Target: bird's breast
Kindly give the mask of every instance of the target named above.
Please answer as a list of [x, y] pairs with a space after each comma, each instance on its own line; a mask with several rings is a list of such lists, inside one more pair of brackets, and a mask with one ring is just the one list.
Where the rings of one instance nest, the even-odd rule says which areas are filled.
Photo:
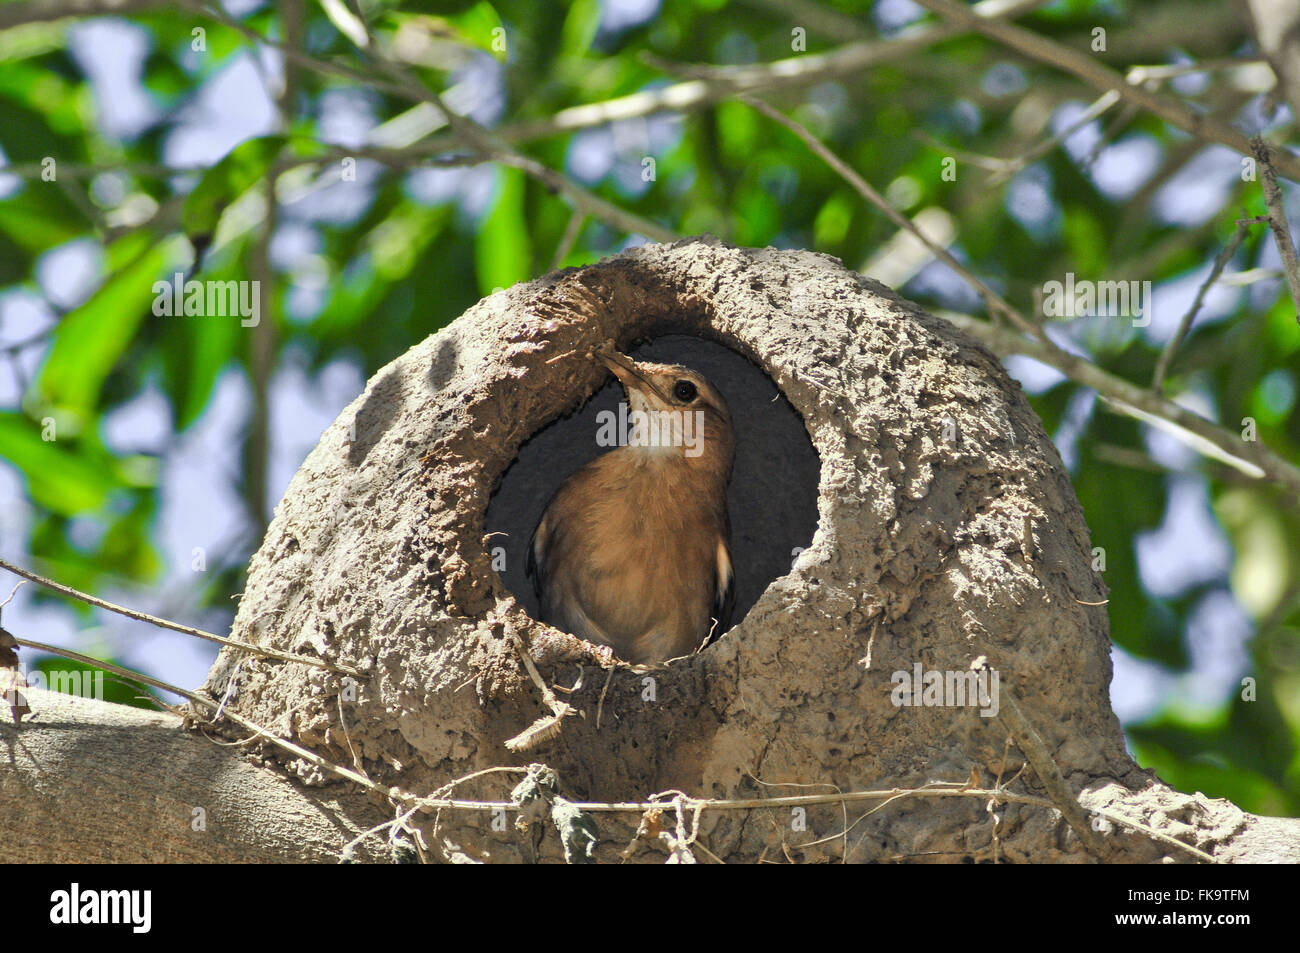
[[717, 548], [725, 533], [725, 496], [718, 489], [698, 487], [683, 466], [638, 463], [619, 458], [625, 451], [613, 451], [574, 475], [559, 492], [546, 518], [553, 537], [547, 571], [549, 580], [543, 603], [555, 622], [586, 638], [611, 644], [622, 658], [635, 662], [690, 653], [709, 633], [717, 575]]

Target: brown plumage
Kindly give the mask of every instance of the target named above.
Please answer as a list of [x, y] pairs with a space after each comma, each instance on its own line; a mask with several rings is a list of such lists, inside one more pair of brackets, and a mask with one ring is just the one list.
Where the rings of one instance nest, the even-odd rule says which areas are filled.
[[528, 568], [541, 601], [543, 620], [589, 641], [610, 645], [618, 657], [635, 664], [662, 661], [691, 653], [727, 626], [733, 597], [726, 496], [735, 445], [730, 414], [724, 399], [703, 376], [682, 366], [638, 362], [609, 349], [599, 357], [623, 384], [631, 413], [667, 412], [657, 417], [647, 416], [629, 443], [599, 457], [566, 479], [550, 502], [531, 540]]

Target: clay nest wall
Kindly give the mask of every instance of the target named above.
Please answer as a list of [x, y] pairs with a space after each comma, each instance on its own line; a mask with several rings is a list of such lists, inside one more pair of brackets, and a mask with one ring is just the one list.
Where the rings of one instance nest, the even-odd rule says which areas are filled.
[[[497, 292], [381, 370], [327, 432], [292, 481], [250, 569], [232, 636], [357, 667], [367, 674], [353, 685], [322, 671], [225, 650], [204, 689], [236, 712], [337, 762], [421, 795], [485, 768], [543, 762], [557, 772], [560, 794], [572, 800], [627, 801], [674, 789], [702, 797], [745, 798], [919, 786], [935, 781], [1007, 781], [1025, 764], [1002, 722], [972, 706], [897, 706], [895, 671], [965, 671], [982, 656], [1020, 707], [1073, 790], [1105, 790], [1110, 801], [1153, 783], [1130, 760], [1108, 698], [1111, 669], [1104, 584], [1093, 570], [1088, 531], [1062, 461], [1021, 391], [993, 356], [949, 325], [823, 254], [736, 248], [708, 239], [645, 247]], [[744, 607], [732, 628], [699, 654], [648, 670], [632, 670], [601, 650], [534, 620], [512, 574], [549, 489], [578, 465], [572, 454], [538, 458], [537, 492], [494, 504], [492, 495], [528, 440], [578, 410], [609, 378], [587, 353], [609, 339], [625, 350], [666, 335], [715, 341], [762, 386], [741, 393], [720, 384], [745, 428], [732, 502]], [[983, 800], [902, 798], [858, 821], [874, 803], [704, 811], [698, 841], [724, 861], [992, 860], [994, 826]], [[1170, 847], [1117, 833], [1089, 853], [1055, 810], [1010, 803], [998, 808], [998, 856], [1004, 859], [1159, 859]], [[555, 831], [523, 834], [483, 813], [447, 810], [422, 822], [436, 858], [511, 861], [562, 857]], [[518, 753], [504, 744], [548, 712], [517, 647], [525, 645], [547, 685], [574, 686], [558, 735]], [[597, 859], [615, 860], [637, 827], [637, 814], [600, 813]], [[503, 800], [517, 778], [492, 773], [455, 787], [457, 797]], [[1163, 789], [1161, 809], [1195, 829], [1208, 804]], [[340, 783], [300, 760], [285, 766], [307, 784]], [[1043, 793], [1032, 768], [1015, 778], [1014, 791]], [[493, 565], [495, 545], [503, 545], [508, 566]], [[643, 846], [637, 859], [664, 859]]]

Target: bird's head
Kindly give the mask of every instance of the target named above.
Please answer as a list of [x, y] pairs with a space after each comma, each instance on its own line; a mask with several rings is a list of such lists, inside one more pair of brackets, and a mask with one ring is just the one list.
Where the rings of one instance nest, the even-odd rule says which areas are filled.
[[701, 374], [684, 366], [635, 361], [610, 346], [594, 355], [620, 380], [627, 396], [633, 432], [627, 444], [649, 459], [677, 460], [718, 473], [725, 479], [730, 471], [734, 449], [734, 436], [729, 408], [718, 390]]

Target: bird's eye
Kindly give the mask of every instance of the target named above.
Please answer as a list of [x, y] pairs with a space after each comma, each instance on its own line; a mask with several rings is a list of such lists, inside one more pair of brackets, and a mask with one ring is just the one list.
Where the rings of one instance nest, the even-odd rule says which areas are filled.
[[683, 379], [676, 382], [673, 393], [678, 400], [685, 402], [690, 402], [696, 397], [698, 392], [695, 384], [688, 380]]

